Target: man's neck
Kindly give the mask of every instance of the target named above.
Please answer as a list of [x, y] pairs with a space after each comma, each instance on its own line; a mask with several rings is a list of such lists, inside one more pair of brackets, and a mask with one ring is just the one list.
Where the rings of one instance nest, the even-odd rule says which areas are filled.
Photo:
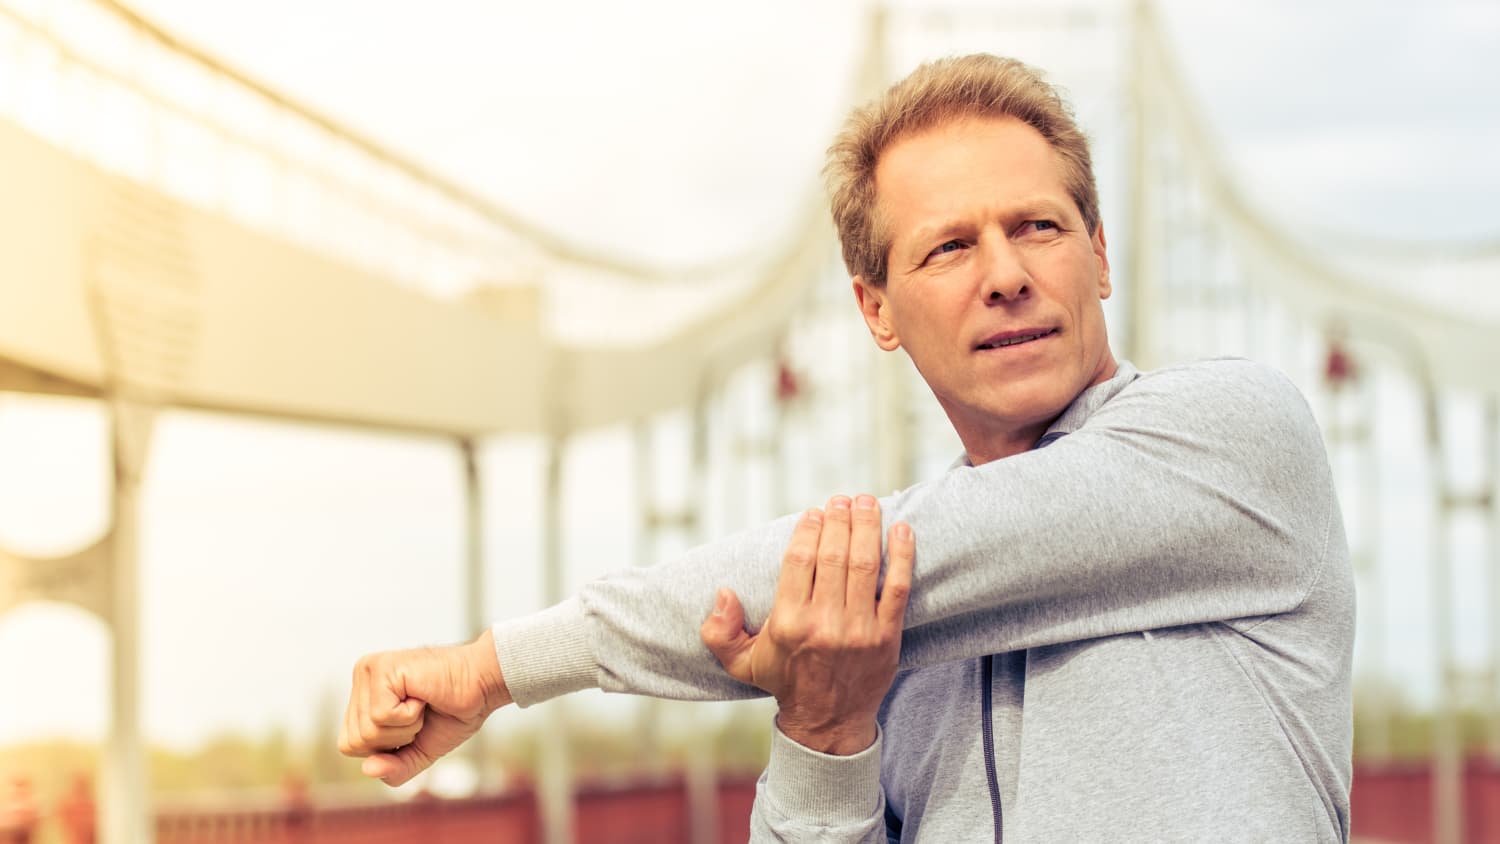
[[968, 438], [961, 437], [964, 443], [969, 462], [975, 466], [1018, 454], [1030, 450], [1045, 433], [1056, 417], [1041, 423], [1019, 429], [989, 432], [985, 435]]

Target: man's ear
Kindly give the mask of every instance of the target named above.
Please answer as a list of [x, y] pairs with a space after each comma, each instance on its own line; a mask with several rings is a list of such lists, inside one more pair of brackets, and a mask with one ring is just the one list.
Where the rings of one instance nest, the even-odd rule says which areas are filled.
[[1110, 278], [1110, 268], [1107, 251], [1103, 222], [1101, 220], [1097, 225], [1092, 241], [1093, 252], [1099, 265], [1099, 274], [1098, 283], [1099, 297], [1101, 300], [1110, 298], [1112, 290]]
[[853, 280], [854, 295], [869, 330], [877, 345], [884, 351], [892, 351], [900, 347], [901, 343], [892, 323], [890, 310], [884, 289], [869, 282], [862, 276], [855, 276]]

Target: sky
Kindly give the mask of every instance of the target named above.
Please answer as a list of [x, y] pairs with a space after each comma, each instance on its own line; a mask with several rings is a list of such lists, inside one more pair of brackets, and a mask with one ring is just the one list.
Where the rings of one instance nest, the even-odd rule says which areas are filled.
[[[266, 0], [254, 3], [135, 0], [141, 13], [251, 74], [560, 233], [647, 261], [676, 265], [756, 252], [789, 236], [789, 210], [812, 183], [825, 145], [848, 106], [863, 3], [423, 3]], [[222, 730], [263, 731], [281, 724], [302, 735], [340, 698], [355, 657], [368, 651], [464, 639], [458, 454], [446, 443], [173, 412], [160, 419], [145, 491], [142, 543], [143, 711], [149, 738], [184, 748]], [[1463, 243], [1500, 237], [1499, 105], [1492, 84], [1500, 75], [1500, 4], [1450, 1], [1398, 8], [1351, 2], [1174, 2], [1159, 5], [1168, 37], [1231, 167], [1268, 217], [1292, 232], [1339, 231], [1376, 246], [1393, 241]], [[106, 517], [104, 421], [87, 403], [0, 396], [0, 546], [37, 555], [70, 551], [99, 534]], [[105, 730], [107, 638], [82, 611], [34, 604], [0, 616], [0, 676], [18, 679], [26, 694], [0, 694], [0, 743], [43, 736], [99, 737]], [[1070, 45], [1055, 26], [1009, 28], [1022, 14], [969, 4], [947, 15], [961, 34], [934, 34], [922, 14], [897, 11], [892, 60], [901, 70], [943, 44], [1071, 58], [1058, 71], [1103, 150], [1117, 149], [1120, 58], [1098, 44]], [[497, 619], [538, 608], [540, 459], [534, 442], [490, 442], [484, 452], [489, 614]], [[623, 490], [598, 490], [598, 478], [628, 476], [628, 454], [618, 433], [584, 436], [569, 453], [567, 472], [577, 490], [567, 505], [568, 585], [630, 562], [634, 528]], [[579, 324], [652, 316], [579, 305]], [[1493, 283], [1458, 303], [1493, 309], [1500, 295]], [[1418, 633], [1398, 658], [1420, 660], [1430, 644]], [[1482, 653], [1478, 621], [1469, 622], [1465, 653]], [[1107, 217], [1119, 189], [1101, 163]], [[1414, 400], [1390, 388], [1391, 413], [1404, 413]], [[1397, 629], [1420, 631], [1428, 622], [1418, 612]]]

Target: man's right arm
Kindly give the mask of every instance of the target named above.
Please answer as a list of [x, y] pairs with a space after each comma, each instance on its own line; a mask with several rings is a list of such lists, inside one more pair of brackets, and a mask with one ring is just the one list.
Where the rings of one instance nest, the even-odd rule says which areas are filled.
[[701, 626], [702, 640], [729, 673], [774, 695], [779, 705], [768, 767], [759, 781], [750, 820], [751, 842], [841, 842], [871, 844], [885, 841], [885, 803], [881, 783], [881, 738], [877, 713], [894, 677], [915, 551], [914, 536], [904, 523], [893, 526], [887, 545], [890, 564], [883, 588], [877, 590], [881, 553], [880, 517], [874, 497], [833, 497], [825, 514], [812, 509], [800, 520], [784, 556], [775, 603], [766, 626], [754, 637], [744, 632], [742, 606], [729, 590], [721, 591], [713, 612]]

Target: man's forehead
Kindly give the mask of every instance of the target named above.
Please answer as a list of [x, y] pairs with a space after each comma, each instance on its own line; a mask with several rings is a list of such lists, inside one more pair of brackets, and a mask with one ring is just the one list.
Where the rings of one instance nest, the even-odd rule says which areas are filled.
[[1050, 218], [1072, 218], [1079, 214], [1064, 178], [1065, 169], [1060, 155], [1035, 128], [1014, 118], [968, 117], [953, 119], [899, 138], [884, 150], [876, 166], [875, 180], [877, 216], [890, 236], [900, 236], [898, 229], [944, 227], [950, 218], [978, 213], [1006, 217], [1039, 212]]

